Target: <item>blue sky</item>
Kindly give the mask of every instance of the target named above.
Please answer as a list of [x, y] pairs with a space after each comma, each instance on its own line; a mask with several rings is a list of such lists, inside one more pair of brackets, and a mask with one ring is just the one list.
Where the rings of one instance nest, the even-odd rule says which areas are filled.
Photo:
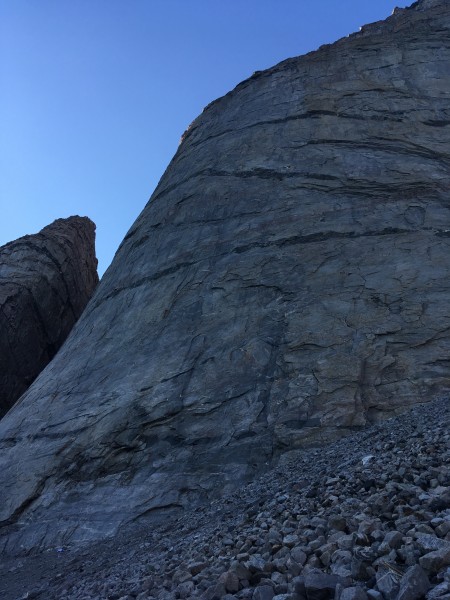
[[106, 269], [123, 237], [146, 203], [176, 149], [182, 132], [210, 101], [224, 94], [257, 70], [261, 70], [289, 57], [302, 54], [358, 30], [358, 26], [387, 17], [395, 6], [404, 7], [412, 3], [392, 0], [0, 0], [0, 245], [28, 233], [34, 233], [57, 218], [78, 214], [90, 216], [97, 224], [97, 250], [100, 274]]

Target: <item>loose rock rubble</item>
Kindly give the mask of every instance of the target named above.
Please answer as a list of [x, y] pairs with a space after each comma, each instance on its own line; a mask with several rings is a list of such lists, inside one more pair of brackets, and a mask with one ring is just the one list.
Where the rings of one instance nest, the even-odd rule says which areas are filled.
[[[41, 575], [46, 581], [29, 585], [25, 593], [5, 597], [88, 600], [170, 600], [190, 598], [205, 600], [391, 600], [450, 600], [450, 435], [448, 398], [414, 408], [410, 413], [358, 432], [325, 448], [315, 448], [286, 454], [281, 458], [278, 468], [229, 496], [146, 531], [132, 529], [113, 540], [80, 550], [65, 548], [49, 568], [61, 571]], [[23, 559], [22, 568], [10, 567], [9, 571], [28, 571], [32, 560], [37, 574], [40, 559]]]

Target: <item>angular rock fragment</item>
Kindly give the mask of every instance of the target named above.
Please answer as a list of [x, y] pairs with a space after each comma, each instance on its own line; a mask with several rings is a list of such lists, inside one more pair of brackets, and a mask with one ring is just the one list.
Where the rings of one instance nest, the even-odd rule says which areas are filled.
[[219, 583], [224, 585], [227, 592], [233, 593], [239, 591], [239, 579], [236, 573], [232, 569], [222, 574], [219, 579]]
[[441, 549], [434, 551], [428, 553], [422, 556], [419, 560], [421, 567], [427, 571], [435, 574], [442, 568], [446, 566], [450, 565], [450, 549], [441, 548]]
[[398, 593], [397, 600], [419, 600], [425, 596], [430, 587], [430, 582], [424, 570], [418, 565], [414, 565], [407, 570], [400, 582], [400, 588]]
[[400, 585], [400, 578], [394, 573], [390, 570], [384, 568], [377, 571], [376, 577], [376, 581], [378, 590], [382, 593], [384, 600], [395, 600], [399, 591]]
[[333, 600], [336, 588], [340, 583], [344, 588], [348, 586], [348, 580], [337, 575], [329, 574], [326, 573], [317, 569], [313, 569], [305, 575], [304, 584], [308, 600]]
[[450, 553], [450, 541], [445, 540], [441, 539], [434, 535], [419, 533], [415, 535], [416, 537], [417, 544], [423, 552], [442, 551]]
[[269, 585], [263, 585], [258, 587], [254, 589], [253, 596], [252, 595], [253, 600], [271, 600], [273, 599], [275, 594], [274, 593], [273, 587]]
[[368, 600], [367, 594], [362, 588], [358, 587], [350, 587], [343, 590], [340, 596], [339, 600]]

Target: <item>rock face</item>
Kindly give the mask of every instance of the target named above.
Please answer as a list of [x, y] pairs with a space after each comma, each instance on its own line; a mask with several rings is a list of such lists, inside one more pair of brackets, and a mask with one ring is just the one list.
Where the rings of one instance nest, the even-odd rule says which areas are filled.
[[322, 598], [336, 600], [450, 600], [450, 522], [445, 505], [436, 505], [450, 490], [450, 404], [447, 398], [416, 406], [406, 413], [356, 432], [324, 447], [303, 449], [284, 454], [275, 468], [223, 498], [216, 499], [200, 510], [193, 509], [148, 527], [124, 527], [117, 536], [77, 549], [72, 546], [63, 552], [45, 552], [38, 556], [11, 558], [0, 561], [0, 599], [37, 598], [41, 600], [95, 600], [113, 598], [148, 600], [200, 599], [249, 600], [314, 600]]
[[274, 464], [283, 451], [332, 439], [449, 389], [450, 181], [450, 4], [443, 0], [420, 2], [335, 44], [258, 73], [206, 109], [191, 126], [150, 201], [129, 232], [90, 303], [57, 357], [0, 424], [0, 519], [4, 526], [4, 552], [82, 541], [111, 534], [124, 523], [164, 515], [234, 487]]
[[72, 217], [57, 220], [37, 234], [25, 236], [0, 248], [0, 416], [4, 415], [55, 355], [84, 309], [98, 282], [97, 263], [95, 256], [95, 225], [88, 218]]

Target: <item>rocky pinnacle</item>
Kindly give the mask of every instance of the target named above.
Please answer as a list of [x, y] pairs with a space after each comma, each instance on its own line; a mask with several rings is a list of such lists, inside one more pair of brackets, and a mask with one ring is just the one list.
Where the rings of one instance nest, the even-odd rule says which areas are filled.
[[67, 219], [59, 219], [35, 235], [27, 235], [0, 248], [0, 416], [6, 412], [29, 386], [55, 355], [84, 309], [98, 282], [97, 263], [95, 256], [95, 226], [88, 218], [72, 217]]

